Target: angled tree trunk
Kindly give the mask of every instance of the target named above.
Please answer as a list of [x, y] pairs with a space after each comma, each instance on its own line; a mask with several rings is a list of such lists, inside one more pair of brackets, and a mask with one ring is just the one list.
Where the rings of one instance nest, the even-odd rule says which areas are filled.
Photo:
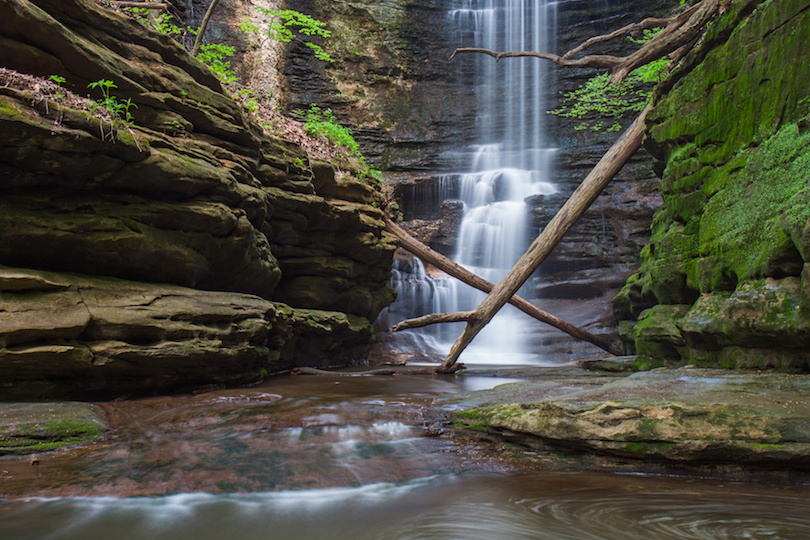
[[564, 236], [591, 205], [598, 195], [621, 168], [639, 148], [643, 137], [645, 118], [651, 107], [649, 103], [628, 129], [602, 158], [569, 199], [503, 280], [497, 284], [487, 297], [472, 313], [464, 314], [467, 324], [463, 334], [456, 340], [450, 352], [437, 372], [444, 373], [451, 373], [460, 369], [455, 364], [463, 351], [480, 331], [509, 300], [548, 256]]
[[210, 19], [215, 8], [220, 0], [212, 0], [205, 14], [190, 53], [193, 56], [197, 56], [201, 47], [203, 35], [205, 34]]

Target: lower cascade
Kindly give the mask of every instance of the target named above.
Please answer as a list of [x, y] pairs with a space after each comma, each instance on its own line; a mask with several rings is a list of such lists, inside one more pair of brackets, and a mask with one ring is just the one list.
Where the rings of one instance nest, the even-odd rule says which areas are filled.
[[[441, 175], [429, 205], [438, 209], [448, 198], [463, 202], [463, 214], [456, 239], [453, 260], [490, 282], [496, 283], [504, 277], [524, 252], [534, 235], [529, 229], [527, 198], [554, 194], [557, 190], [551, 181], [555, 149], [549, 147], [545, 132], [546, 101], [550, 90], [544, 83], [549, 66], [534, 59], [517, 59], [497, 65], [490, 57], [473, 58], [477, 99], [476, 128], [478, 144], [459, 154], [458, 161], [468, 172]], [[556, 3], [525, 0], [463, 0], [447, 13], [458, 35], [458, 47], [479, 47], [494, 50], [547, 50], [553, 45]], [[430, 275], [418, 259], [411, 264], [400, 262], [395, 265], [393, 282], [398, 291], [398, 300], [390, 309], [391, 322], [435, 312], [471, 311], [485, 298], [484, 294], [445, 275]], [[528, 338], [532, 322], [508, 305], [480, 334], [464, 356], [465, 363], [523, 363], [529, 360]], [[463, 327], [463, 322], [409, 331], [419, 347], [434, 354], [446, 354]]]

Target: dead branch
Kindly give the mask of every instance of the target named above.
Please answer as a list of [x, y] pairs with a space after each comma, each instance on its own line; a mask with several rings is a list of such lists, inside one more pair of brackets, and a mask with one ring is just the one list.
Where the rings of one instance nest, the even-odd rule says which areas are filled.
[[[481, 48], [459, 48], [454, 51], [450, 58], [462, 53], [478, 53], [492, 56], [498, 61], [503, 58], [524, 57], [534, 57], [544, 59], [564, 67], [573, 68], [587, 68], [608, 69], [611, 74], [610, 83], [621, 82], [634, 69], [670, 54], [688, 44], [693, 45], [702, 33], [707, 23], [718, 10], [721, 0], [702, 0], [690, 8], [670, 18], [650, 18], [638, 23], [628, 25], [612, 33], [593, 37], [561, 56], [551, 53], [532, 51], [514, 51], [498, 52]], [[663, 27], [662, 31], [632, 54], [622, 57], [610, 55], [589, 55], [576, 59], [570, 57], [594, 44], [610, 40], [636, 29]]]
[[435, 313], [402, 321], [391, 328], [391, 332], [396, 332], [409, 329], [422, 327], [440, 323], [465, 322], [469, 320], [473, 313], [470, 311], [466, 312], [446, 313], [435, 314]]
[[640, 146], [642, 141], [646, 116], [651, 107], [649, 103], [632, 124], [619, 139], [606, 153], [569, 199], [501, 282], [497, 284], [485, 299], [474, 311], [463, 333], [453, 345], [450, 352], [437, 372], [442, 373], [452, 370], [458, 358], [466, 347], [481, 330], [507, 302], [547, 257], [570, 229], [585, 212], [608, 183], [629, 159], [633, 156]]
[[623, 35], [646, 29], [666, 27], [670, 23], [670, 18], [648, 18], [638, 23], [633, 23], [619, 29], [611, 33], [592, 37], [573, 49], [570, 50], [561, 57], [565, 59], [568, 59], [583, 50], [599, 43], [606, 42]]
[[[385, 216], [386, 231], [396, 236], [401, 247], [464, 283], [486, 293], [491, 292], [495, 285], [431, 249], [414, 238], [401, 228]], [[509, 299], [509, 303], [535, 319], [550, 325], [576, 338], [589, 342], [611, 354], [620, 355], [621, 351], [617, 346], [598, 336], [579, 328], [568, 322], [542, 310], [521, 297], [514, 295]], [[471, 312], [464, 312], [451, 315], [456, 317], [445, 320], [436, 320], [435, 316], [448, 314], [433, 314], [400, 322], [392, 328], [393, 332], [412, 328], [421, 327], [436, 323], [449, 322], [465, 322], [469, 320]]]
[[219, 2], [219, 0], [212, 0], [206, 12], [202, 21], [190, 53], [193, 56], [197, 56], [202, 43], [202, 39], [208, 25], [209, 21], [216, 6]]

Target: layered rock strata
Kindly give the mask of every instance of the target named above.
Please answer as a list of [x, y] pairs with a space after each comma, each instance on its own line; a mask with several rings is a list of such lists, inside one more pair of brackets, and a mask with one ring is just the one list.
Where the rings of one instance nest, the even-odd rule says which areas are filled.
[[[394, 296], [386, 286], [394, 248], [383, 234], [378, 189], [348, 175], [338, 175], [327, 163], [312, 163], [299, 145], [270, 137], [226, 94], [209, 70], [167, 37], [149, 32], [140, 24], [89, 1], [19, 0], [0, 4], [0, 65], [44, 78], [56, 74], [67, 79], [64, 88], [84, 95], [88, 84], [104, 79], [117, 85], [111, 92], [118, 104], [131, 100], [132, 124], [128, 126], [85, 107], [67, 104], [51, 91], [11, 84], [0, 88], [0, 265], [62, 272], [113, 277], [143, 283], [160, 283], [205, 290], [239, 292], [213, 301], [220, 307], [231, 302], [235, 311], [258, 309], [257, 324], [273, 325], [278, 312], [290, 309], [267, 301], [284, 302], [297, 308], [286, 319], [311, 318], [300, 326], [304, 335], [327, 318], [342, 318], [355, 331], [344, 349], [356, 354], [328, 356], [334, 347], [308, 343], [304, 348], [315, 355], [305, 361], [323, 365], [362, 359], [358, 341], [369, 341], [368, 323]], [[243, 381], [290, 365], [276, 362], [260, 342], [238, 339], [248, 345], [213, 354], [224, 357], [219, 378]], [[195, 370], [187, 366], [171, 376], [172, 384], [148, 378], [142, 369], [143, 390], [167, 389]], [[58, 347], [62, 345], [45, 337], [3, 343], [4, 348], [34, 344]], [[131, 284], [120, 283], [121, 309], [142, 305], [129, 299]], [[167, 348], [159, 354], [165, 363], [189, 364], [184, 354], [174, 356]], [[1, 305], [4, 317], [18, 301], [4, 292]], [[3, 368], [3, 381], [19, 385], [18, 376]], [[70, 339], [96, 341], [78, 327]], [[82, 282], [66, 276], [58, 281], [83, 290]], [[106, 284], [105, 298], [115, 298], [116, 285]], [[74, 293], [66, 293], [72, 306], [84, 305]], [[82, 345], [82, 361], [94, 362]], [[129, 342], [125, 329], [114, 340]], [[163, 298], [167, 295], [155, 290], [144, 295]], [[204, 369], [216, 373], [216, 360]], [[158, 343], [159, 333], [146, 340]], [[299, 309], [338, 312], [324, 314]], [[32, 380], [47, 374], [30, 374]], [[135, 344], [139, 330], [132, 330]]]
[[729, 367], [770, 368], [807, 371], [810, 367], [810, 305], [808, 299], [810, 248], [810, 202], [807, 195], [810, 178], [810, 92], [810, 50], [805, 46], [810, 38], [810, 10], [804, 1], [773, 2], [749, 0], [731, 3], [728, 13], [714, 22], [703, 42], [692, 52], [682, 70], [675, 72], [648, 119], [648, 147], [659, 161], [656, 168], [663, 173], [661, 187], [665, 203], [653, 220], [652, 241], [642, 252], [642, 265], [613, 303], [627, 348], [638, 352], [640, 364], [683, 363]]

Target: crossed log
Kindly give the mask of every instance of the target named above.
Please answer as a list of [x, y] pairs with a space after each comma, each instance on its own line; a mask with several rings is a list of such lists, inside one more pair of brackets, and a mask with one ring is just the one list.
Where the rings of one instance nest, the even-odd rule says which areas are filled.
[[434, 314], [402, 322], [395, 329], [410, 328], [443, 322], [467, 321], [464, 332], [456, 341], [440, 367], [436, 369], [436, 373], [453, 373], [464, 367], [456, 363], [463, 350], [505, 304], [510, 303], [541, 321], [549, 323], [573, 336], [588, 341], [613, 354], [620, 354], [619, 350], [598, 337], [542, 311], [515, 295], [518, 290], [547, 257], [622, 167], [641, 146], [646, 116], [651, 107], [649, 103], [632, 124], [605, 154], [572, 195], [501, 282], [494, 286], [457, 265], [449, 266], [439, 258], [426, 252], [426, 247], [408, 235], [389, 220], [385, 221], [387, 230], [399, 238], [405, 248], [416, 254], [431, 255], [426, 260], [444, 271], [481, 290], [488, 290], [488, 295], [474, 311]]
[[[386, 231], [397, 237], [400, 246], [416, 256], [464, 283], [486, 293], [491, 292], [495, 285], [454, 262], [420, 242], [394, 223], [386, 215], [385, 219]], [[591, 343], [611, 354], [620, 355], [622, 350], [616, 345], [601, 337], [579, 328], [568, 322], [542, 310], [519, 296], [513, 294], [508, 302], [530, 316], [540, 321], [548, 324], [574, 337]], [[429, 314], [422, 317], [406, 320], [395, 325], [390, 331], [394, 332], [444, 322], [455, 322], [467, 320], [472, 312], [461, 312], [452, 314]]]

